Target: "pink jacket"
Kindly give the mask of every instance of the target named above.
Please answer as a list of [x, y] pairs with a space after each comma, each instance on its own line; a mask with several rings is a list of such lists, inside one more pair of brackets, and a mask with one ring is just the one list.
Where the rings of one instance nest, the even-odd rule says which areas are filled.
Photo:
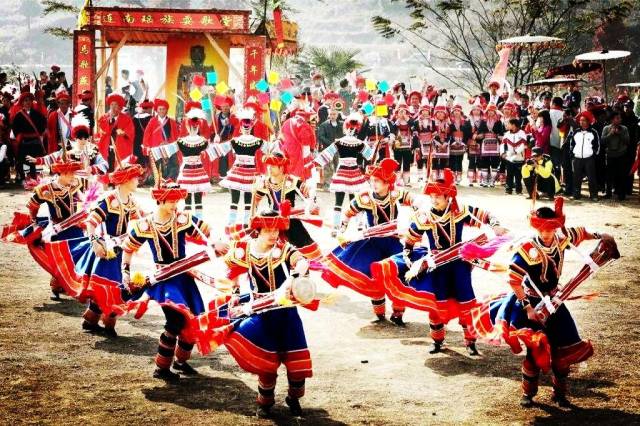
[[533, 129], [533, 135], [535, 139], [535, 146], [543, 149], [543, 154], [550, 154], [550, 138], [552, 130], [552, 126], [545, 126], [540, 129]]

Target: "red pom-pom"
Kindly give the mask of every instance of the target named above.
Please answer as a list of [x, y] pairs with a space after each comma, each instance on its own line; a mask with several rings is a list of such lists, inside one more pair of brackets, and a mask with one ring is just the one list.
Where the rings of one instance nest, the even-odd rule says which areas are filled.
[[192, 81], [193, 85], [200, 87], [204, 85], [205, 83], [205, 78], [203, 75], [197, 74], [198, 75], [194, 75]]
[[384, 102], [389, 106], [393, 106], [395, 102], [395, 99], [393, 95], [391, 94], [387, 94], [384, 98]]
[[455, 176], [453, 172], [449, 168], [445, 168], [444, 171], [444, 183], [449, 186], [453, 186], [455, 181]]
[[138, 159], [134, 154], [131, 154], [123, 160], [123, 164], [124, 163], [128, 165], [132, 165], [137, 163]]
[[397, 161], [391, 158], [384, 158], [380, 163], [380, 167], [387, 173], [393, 173], [398, 170], [399, 164]]

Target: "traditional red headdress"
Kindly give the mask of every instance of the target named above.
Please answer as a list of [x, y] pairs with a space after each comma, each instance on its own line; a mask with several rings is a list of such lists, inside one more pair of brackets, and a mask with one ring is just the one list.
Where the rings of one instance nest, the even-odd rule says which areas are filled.
[[399, 163], [391, 158], [384, 158], [380, 163], [368, 166], [366, 174], [371, 177], [375, 177], [380, 179], [387, 183], [391, 184], [395, 183], [396, 177], [396, 172], [399, 167]]
[[138, 104], [138, 106], [142, 109], [149, 109], [154, 108], [155, 104], [147, 99], [146, 99]]
[[623, 104], [631, 101], [631, 100], [628, 95], [619, 95], [616, 99], [615, 103], [618, 104]]
[[78, 113], [72, 118], [71, 123], [71, 139], [77, 139], [80, 132], [85, 133], [85, 137], [91, 134], [90, 127], [90, 123], [84, 114]]
[[345, 134], [353, 135], [358, 133], [362, 127], [363, 121], [362, 117], [359, 113], [353, 112], [344, 120], [343, 126], [343, 130]]
[[55, 174], [74, 173], [83, 169], [84, 165], [79, 161], [68, 161], [61, 157], [60, 159], [51, 165], [51, 172]]
[[263, 112], [263, 110], [262, 108], [257, 102], [253, 101], [248, 101], [244, 103], [243, 108], [247, 109], [253, 109], [255, 112], [257, 117], [258, 113]]
[[555, 200], [555, 204], [554, 209], [555, 213], [555, 217], [551, 218], [542, 218], [538, 216], [538, 212], [534, 211], [529, 214], [529, 222], [531, 227], [539, 231], [543, 231], [547, 230], [549, 231], [564, 227], [565, 221], [565, 216], [563, 212], [563, 208], [564, 198], [558, 196]]
[[432, 111], [432, 106], [429, 102], [427, 97], [426, 96], [422, 98], [420, 107], [420, 111], [426, 110], [430, 112]]
[[78, 93], [78, 98], [82, 101], [92, 100], [93, 99], [93, 95], [92, 91], [86, 90], [79, 94]]
[[286, 167], [289, 163], [289, 159], [280, 152], [272, 153], [263, 156], [262, 160], [265, 165], [269, 165], [282, 167]]
[[214, 99], [214, 104], [216, 108], [220, 109], [224, 106], [228, 106], [231, 107], [234, 105], [235, 101], [233, 97], [229, 96], [216, 96], [215, 101]]
[[434, 182], [428, 182], [425, 186], [423, 192], [426, 195], [441, 195], [451, 200], [451, 212], [458, 212], [457, 198], [457, 190], [455, 182], [455, 174], [448, 168], [444, 168], [444, 179], [439, 179]]
[[113, 172], [109, 174], [109, 180], [111, 184], [115, 185], [119, 185], [124, 183], [136, 177], [141, 177], [144, 173], [144, 169], [141, 165], [137, 164], [137, 157], [131, 155], [124, 160], [116, 168]]
[[126, 104], [126, 101], [124, 97], [119, 94], [115, 93], [108, 96], [106, 102], [107, 105], [110, 105], [115, 102], [116, 103], [122, 108], [124, 108]]
[[397, 116], [397, 112], [401, 111], [402, 110], [408, 111], [408, 106], [403, 95], [402, 97], [402, 94], [396, 103], [394, 112]]
[[581, 111], [576, 117], [576, 122], [580, 123], [579, 122], [580, 118], [584, 118], [583, 117], [587, 119], [590, 125], [593, 125], [595, 122], [596, 121], [594, 116], [592, 112], [588, 111]]
[[485, 110], [485, 114], [491, 112], [496, 112], [497, 114], [497, 107], [495, 104], [491, 103], [487, 105]]
[[517, 111], [517, 106], [513, 101], [509, 100], [507, 102], [506, 101], [502, 107], [503, 110], [510, 109], [514, 111]]
[[417, 97], [419, 103], [421, 102], [422, 98], [422, 96], [420, 92], [416, 91], [413, 91], [408, 95], [409, 103], [411, 103], [412, 98]]
[[293, 115], [301, 117], [307, 122], [308, 122], [312, 119], [315, 114], [314, 110], [310, 110], [299, 108], [295, 110]]
[[159, 107], [165, 107], [168, 111], [169, 107], [169, 102], [163, 99], [157, 98], [154, 101], [153, 106], [156, 111]]
[[152, 198], [160, 202], [174, 201], [178, 201], [186, 198], [187, 194], [187, 190], [181, 187], [176, 183], [170, 180], [166, 180], [161, 182], [159, 187], [153, 188], [151, 192]]
[[443, 96], [440, 96], [433, 110], [433, 115], [440, 113], [445, 114], [445, 116], [448, 116], [449, 112]]
[[479, 111], [482, 114], [484, 114], [483, 103], [484, 98], [481, 96], [477, 96], [474, 98], [470, 98], [469, 101], [472, 104], [471, 109], [471, 113], [475, 110]]
[[184, 112], [185, 114], [189, 112], [190, 110], [195, 108], [200, 109], [202, 109], [202, 106], [200, 102], [191, 101], [187, 101], [184, 107]]
[[259, 230], [264, 228], [268, 228], [282, 230], [288, 230], [290, 223], [291, 204], [289, 200], [285, 200], [280, 205], [280, 210], [279, 215], [270, 216], [264, 215], [258, 215], [251, 218], [250, 229], [255, 230]]
[[71, 99], [71, 98], [67, 92], [63, 90], [56, 94], [56, 101], [61, 102], [59, 101], [65, 100], [70, 101]]
[[339, 99], [340, 99], [340, 95], [337, 93], [332, 91], [328, 91], [330, 92], [325, 93], [322, 99], [330, 103], [331, 102], [334, 100]]
[[29, 98], [33, 101], [35, 100], [35, 96], [30, 92], [21, 92], [16, 104], [21, 105], [24, 100], [28, 98]]

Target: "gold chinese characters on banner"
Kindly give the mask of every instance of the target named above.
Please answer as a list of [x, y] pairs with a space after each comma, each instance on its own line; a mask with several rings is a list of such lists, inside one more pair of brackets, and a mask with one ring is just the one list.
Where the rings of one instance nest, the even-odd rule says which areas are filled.
[[212, 13], [207, 11], [195, 10], [184, 11], [143, 9], [139, 11], [130, 9], [104, 8], [90, 8], [88, 26], [93, 27], [120, 29], [133, 28], [137, 29], [152, 28], [156, 30], [176, 30], [193, 32], [208, 31], [244, 33], [248, 31], [248, 14], [242, 11], [238, 12], [232, 11]]
[[73, 85], [74, 97], [86, 90], [93, 91], [93, 85], [95, 77], [95, 65], [94, 67], [95, 56], [94, 31], [74, 31], [74, 81]]

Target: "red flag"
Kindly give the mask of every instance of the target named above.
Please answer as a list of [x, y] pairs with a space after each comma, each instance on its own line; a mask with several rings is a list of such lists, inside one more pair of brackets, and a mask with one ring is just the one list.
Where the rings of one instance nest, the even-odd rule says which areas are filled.
[[284, 48], [284, 37], [282, 21], [282, 11], [280, 7], [276, 7], [273, 12], [274, 18], [274, 26], [276, 38], [277, 46], [279, 48]]

